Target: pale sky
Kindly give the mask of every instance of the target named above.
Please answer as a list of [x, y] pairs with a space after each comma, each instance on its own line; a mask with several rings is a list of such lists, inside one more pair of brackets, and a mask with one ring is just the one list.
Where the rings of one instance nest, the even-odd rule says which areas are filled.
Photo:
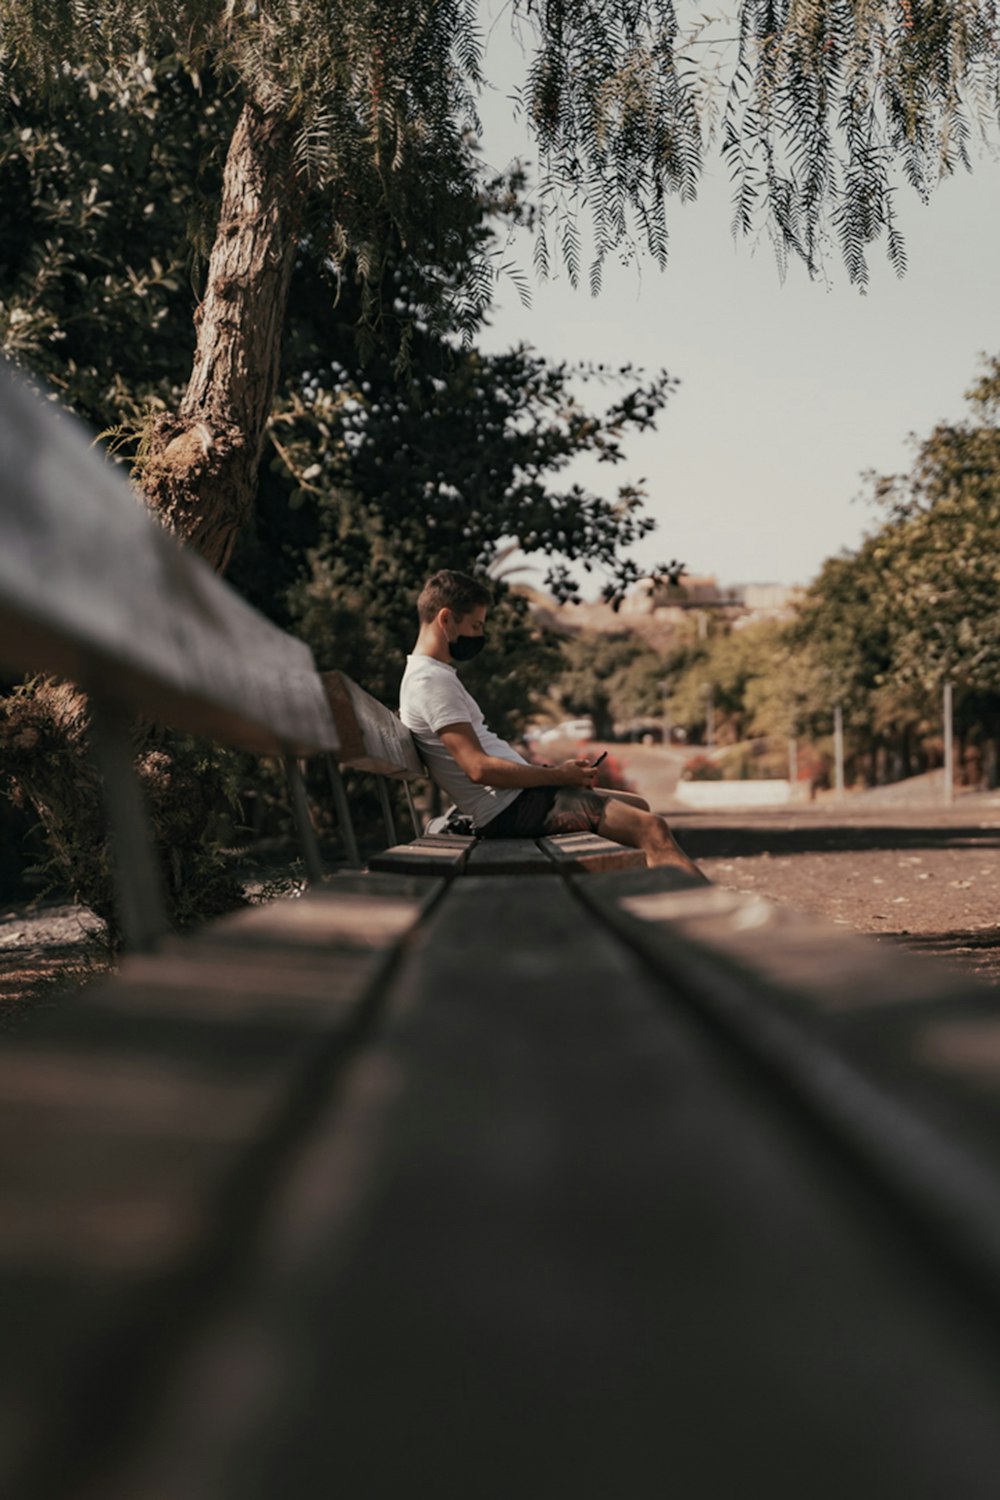
[[[525, 340], [549, 358], [664, 367], [683, 382], [661, 417], [658, 432], [628, 438], [625, 465], [579, 467], [575, 477], [608, 494], [620, 478], [645, 479], [658, 529], [634, 554], [647, 565], [677, 556], [695, 573], [715, 573], [722, 582], [808, 582], [828, 555], [857, 544], [877, 518], [857, 498], [865, 471], [896, 472], [910, 467], [909, 435], [925, 435], [938, 420], [959, 418], [982, 352], [1000, 353], [1000, 164], [977, 158], [973, 172], [942, 183], [926, 208], [905, 185], [897, 197], [910, 268], [898, 281], [878, 244], [870, 251], [871, 285], [866, 296], [850, 286], [841, 263], [831, 255], [824, 284], [792, 262], [782, 286], [769, 242], [732, 241], [728, 179], [716, 156], [712, 158], [696, 204], [669, 204], [670, 260], [663, 274], [647, 256], [630, 268], [607, 264], [603, 293], [594, 300], [584, 283], [574, 292], [565, 275], [543, 284], [533, 275], [530, 238], [516, 240], [512, 251], [531, 283], [532, 307], [525, 310], [511, 284], [501, 284], [492, 326], [482, 342], [492, 350]], [[485, 158], [493, 168], [532, 151], [502, 93], [520, 80], [523, 60], [503, 18], [493, 27], [487, 75], [500, 88], [482, 101]], [[498, 16], [503, 0], [484, 0], [484, 11]]]

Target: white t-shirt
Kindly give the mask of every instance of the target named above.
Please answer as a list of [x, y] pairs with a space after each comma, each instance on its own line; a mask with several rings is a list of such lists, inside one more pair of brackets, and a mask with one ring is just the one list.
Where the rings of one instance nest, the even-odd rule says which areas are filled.
[[439, 731], [446, 726], [458, 723], [470, 723], [484, 753], [521, 764], [529, 763], [488, 728], [478, 704], [460, 681], [455, 667], [430, 656], [419, 654], [408, 656], [400, 691], [400, 718], [417, 740], [421, 755], [432, 778], [461, 811], [471, 817], [476, 829], [485, 826], [519, 795], [519, 788], [496, 788], [478, 785], [467, 776], [440, 740]]

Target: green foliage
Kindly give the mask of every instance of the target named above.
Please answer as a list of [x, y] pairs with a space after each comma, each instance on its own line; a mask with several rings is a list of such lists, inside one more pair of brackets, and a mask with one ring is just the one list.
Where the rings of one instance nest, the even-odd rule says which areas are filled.
[[877, 539], [869, 537], [856, 552], [828, 559], [805, 599], [799, 623], [791, 635], [795, 645], [808, 650], [815, 665], [819, 705], [829, 714], [839, 702], [850, 725], [869, 733], [874, 731], [880, 694], [892, 689], [896, 599], [890, 593], [881, 560], [882, 549]]
[[894, 171], [898, 169], [924, 202], [939, 179], [969, 165], [974, 132], [995, 130], [1000, 89], [1000, 57], [993, 0], [873, 0], [850, 4], [816, 0], [743, 0], [739, 7], [739, 58], [727, 105], [722, 148], [736, 185], [735, 220], [748, 233], [765, 217], [781, 257], [793, 252], [815, 271], [829, 236], [836, 235], [851, 281], [867, 285], [866, 248], [884, 232], [890, 261], [901, 274], [907, 262], [893, 207]]
[[198, 92], [189, 77], [164, 63], [154, 67], [134, 61], [128, 68], [96, 80], [78, 72], [72, 107], [56, 108], [27, 89], [21, 79], [0, 120], [0, 348], [64, 394], [69, 405], [99, 430], [141, 429], [147, 407], [176, 403], [191, 358], [198, 245], [204, 246], [204, 218], [218, 193], [222, 156], [234, 116], [233, 101], [219, 96], [207, 76]]
[[[576, 456], [589, 452], [610, 469], [622, 463], [627, 434], [653, 426], [676, 384], [667, 374], [550, 364], [525, 347], [489, 356], [425, 324], [411, 335], [409, 376], [401, 381], [389, 348], [374, 349], [362, 365], [350, 331], [359, 296], [352, 279], [344, 280], [338, 305], [326, 294], [324, 269], [302, 258], [292, 289], [286, 357], [287, 379], [270, 427], [273, 451], [262, 477], [257, 515], [238, 547], [230, 575], [253, 600], [306, 638], [322, 666], [339, 665], [392, 703], [415, 628], [415, 599], [428, 573], [445, 566], [480, 572], [499, 584], [514, 550], [522, 549], [547, 558], [546, 586], [560, 599], [573, 598], [579, 589], [567, 566], [573, 560], [602, 579], [606, 599], [619, 601], [640, 575], [626, 549], [652, 529], [638, 485], [622, 484], [608, 497], [560, 479]], [[470, 678], [494, 727], [517, 728], [558, 669], [558, 648], [530, 626], [524, 600], [502, 588], [490, 625], [490, 644]], [[387, 318], [404, 320], [423, 279], [448, 269], [400, 249], [386, 277]], [[497, 201], [509, 208], [509, 184], [498, 184], [466, 226], [474, 247], [491, 234], [490, 213]]]
[[[624, 485], [607, 498], [558, 480], [576, 453], [588, 451], [612, 468], [621, 463], [627, 434], [651, 427], [674, 385], [667, 376], [550, 366], [527, 349], [490, 357], [462, 345], [463, 313], [457, 312], [447, 335], [421, 318], [435, 281], [459, 285], [462, 257], [473, 260], [492, 235], [489, 212], [517, 213], [517, 182], [495, 184], [485, 202], [471, 197], [462, 204], [462, 236], [425, 242], [421, 257], [396, 242], [379, 315], [385, 337], [363, 363], [355, 334], [365, 299], [348, 261], [338, 282], [321, 239], [304, 236], [292, 289], [285, 347], [285, 377], [272, 418], [256, 518], [243, 537], [229, 577], [266, 613], [309, 639], [322, 666], [340, 666], [392, 703], [415, 628], [414, 602], [426, 572], [446, 564], [499, 574], [516, 539], [550, 556], [552, 588], [571, 597], [566, 559], [579, 558], [605, 578], [608, 597], [619, 597], [637, 573], [622, 549], [651, 528], [636, 487]], [[234, 100], [220, 95], [207, 69], [198, 86], [169, 62], [115, 80], [78, 75], [73, 109], [40, 103], [23, 86], [0, 131], [0, 316], [5, 346], [60, 389], [67, 403], [100, 429], [120, 428], [114, 440], [124, 457], [137, 452], [146, 413], [175, 405], [189, 366], [198, 283]], [[490, 623], [490, 646], [469, 678], [499, 732], [515, 733], [559, 669], [559, 647], [533, 627], [522, 600], [503, 591]], [[106, 909], [106, 874], [61, 862], [62, 875]], [[202, 795], [226, 805], [228, 780], [247, 769], [220, 756], [211, 795], [207, 766], [202, 768]], [[184, 899], [193, 909], [215, 880], [193, 857], [185, 861]], [[394, 356], [410, 327], [411, 378], [401, 380]], [[264, 832], [275, 833], [280, 787], [266, 799]], [[249, 808], [246, 779], [236, 785]]]
[[711, 692], [715, 741], [722, 744], [743, 740], [750, 731], [755, 707], [761, 700], [761, 683], [771, 678], [782, 639], [781, 626], [767, 621], [728, 632], [722, 627], [703, 641], [692, 641], [675, 652], [667, 662], [667, 675], [672, 684], [668, 708], [673, 723], [684, 729], [689, 739], [697, 742], [705, 735], [709, 688]]
[[870, 701], [893, 683], [924, 703], [937, 696], [945, 680], [953, 680], [961, 691], [992, 692], [1000, 674], [1000, 437], [993, 391], [999, 366], [994, 359], [972, 394], [975, 421], [938, 426], [920, 445], [910, 474], [872, 480], [873, 492], [889, 518], [856, 552], [828, 562], [809, 596], [802, 629], [830, 668], [835, 693], [853, 702]]
[[937, 693], [945, 680], [954, 680], [962, 691], [993, 692], [1000, 678], [1000, 431], [994, 426], [939, 426], [921, 446], [917, 461], [900, 494], [896, 488], [894, 517], [875, 539], [875, 558], [892, 596], [893, 670], [901, 679], [928, 694]]
[[664, 668], [661, 656], [634, 634], [625, 632], [616, 635], [594, 632], [582, 632], [564, 644], [565, 668], [553, 684], [553, 691], [566, 715], [592, 717], [597, 739], [612, 737], [615, 723], [661, 712], [659, 683]]
[[[89, 749], [87, 701], [70, 685], [36, 677], [0, 699], [0, 790], [22, 808], [31, 805], [39, 816], [48, 849], [43, 871], [49, 888], [72, 893], [105, 920], [109, 943], [116, 947], [120, 939], [111, 860], [105, 834], [104, 802], [97, 770]], [[160, 837], [161, 873], [168, 912], [179, 928], [231, 909], [241, 901], [240, 884], [220, 848], [231, 843], [240, 817], [238, 806], [240, 759], [183, 735], [136, 729], [136, 770], [154, 830]]]
[[794, 625], [785, 624], [781, 629], [772, 629], [765, 671], [747, 678], [744, 699], [744, 720], [750, 737], [769, 736], [781, 739], [800, 738], [815, 739], [829, 732], [830, 722], [829, 683], [815, 653], [806, 642], [799, 639]]
[[[377, 325], [378, 286], [395, 238], [411, 245], [431, 232], [448, 233], [469, 172], [468, 133], [476, 129], [476, 95], [482, 86], [481, 43], [475, 0], [351, 0], [295, 0], [102, 0], [84, 5], [58, 0], [0, 0], [0, 100], [25, 78], [32, 93], [72, 91], [72, 74], [82, 68], [94, 79], [128, 79], [137, 59], [164, 58], [196, 80], [215, 73], [227, 91], [287, 120], [292, 135], [290, 192], [312, 194], [325, 208], [310, 225], [322, 233], [337, 266], [351, 254], [372, 297], [365, 305], [366, 323]], [[815, 271], [826, 243], [836, 237], [852, 281], [867, 284], [866, 249], [883, 233], [891, 263], [902, 272], [906, 256], [893, 209], [894, 170], [925, 200], [939, 179], [970, 163], [973, 137], [995, 129], [1000, 85], [995, 11], [991, 0], [870, 0], [863, 5], [811, 0], [742, 0], [736, 8], [737, 56], [726, 72], [721, 151], [734, 181], [734, 223], [747, 234], [767, 224], [781, 258], [794, 253]], [[507, 10], [528, 54], [526, 77], [515, 98], [540, 150], [535, 206], [536, 264], [544, 274], [558, 257], [575, 283], [583, 271], [583, 220], [591, 232], [590, 283], [596, 293], [607, 256], [641, 242], [661, 265], [668, 251], [667, 200], [694, 198], [713, 124], [720, 62], [711, 17], [679, 18], [672, 0], [514, 0]], [[463, 305], [473, 319], [489, 300], [490, 272], [482, 261], [466, 265], [461, 287], [448, 288], [452, 314]]]
[[678, 25], [673, 0], [563, 0], [543, 6], [524, 0], [519, 9], [537, 24], [534, 52], [519, 102], [537, 138], [541, 157], [535, 265], [547, 272], [557, 245], [574, 286], [580, 277], [582, 251], [577, 209], [588, 209], [593, 229], [593, 255], [590, 271], [591, 291], [599, 292], [604, 261], [613, 249], [630, 244], [633, 227], [660, 265], [666, 262], [668, 241], [665, 204], [671, 193], [688, 202], [694, 198], [702, 163], [702, 130], [695, 79], [678, 52]]
[[945, 681], [954, 683], [957, 733], [995, 736], [1000, 730], [1000, 424], [1000, 360], [990, 360], [970, 394], [971, 420], [938, 426], [920, 445], [909, 474], [872, 479], [873, 495], [887, 519], [856, 551], [828, 561], [808, 595], [792, 640], [807, 650], [819, 673], [826, 705], [841, 702], [856, 741], [875, 753], [880, 745], [893, 744], [908, 766], [912, 744], [939, 722], [941, 693]]
[[[221, 5], [215, 0], [103, 0], [102, 4], [68, 5], [62, 0], [0, 0], [0, 102], [44, 98], [65, 109], [76, 109], [81, 79], [97, 91], [117, 91], [126, 103], [153, 58], [170, 75], [182, 75], [195, 90], [217, 86], [233, 108], [249, 102], [286, 123], [288, 133], [287, 190], [300, 222], [300, 232], [317, 240], [333, 266], [341, 266], [349, 255], [363, 288], [363, 328], [369, 340], [378, 334], [381, 277], [393, 244], [461, 238], [472, 180], [468, 133], [476, 125], [472, 92], [479, 84], [478, 41], [472, 0], [393, 0], [354, 0], [347, 6], [324, 0], [298, 0], [294, 6], [256, 0]], [[458, 278], [438, 284], [423, 313], [432, 318], [445, 306], [449, 317], [475, 316], [488, 302], [491, 278], [484, 264], [452, 252], [449, 259]]]
[[[970, 164], [974, 136], [996, 131], [1000, 93], [1000, 53], [993, 0], [872, 0], [853, 4], [816, 0], [743, 0], [735, 8], [738, 54], [725, 83], [721, 152], [734, 184], [734, 228], [751, 235], [766, 225], [781, 263], [792, 253], [815, 273], [831, 241], [837, 240], [850, 279], [864, 288], [868, 283], [867, 248], [883, 234], [890, 263], [902, 274], [907, 260], [893, 205], [898, 172], [925, 202], [938, 180]], [[542, 154], [536, 262], [548, 270], [555, 239], [574, 282], [580, 273], [581, 241], [575, 206], [586, 205], [593, 225], [592, 289], [599, 290], [602, 264], [610, 249], [628, 245], [631, 214], [650, 252], [662, 263], [668, 247], [665, 200], [694, 198], [712, 125], [720, 30], [729, 34], [733, 24], [703, 15], [681, 23], [670, 0], [559, 0], [558, 4], [524, 0], [519, 9], [537, 23], [536, 47], [522, 101]]]

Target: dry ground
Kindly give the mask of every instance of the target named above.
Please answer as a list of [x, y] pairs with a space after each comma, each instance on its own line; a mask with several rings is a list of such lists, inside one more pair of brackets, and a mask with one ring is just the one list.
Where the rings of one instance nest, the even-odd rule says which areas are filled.
[[0, 913], [0, 1033], [17, 1025], [27, 1014], [59, 1000], [95, 974], [106, 970], [111, 962], [100, 938], [102, 925], [87, 908], [71, 904], [50, 902], [12, 906]]
[[1000, 796], [996, 794], [959, 794], [950, 809], [942, 804], [939, 784], [931, 779], [838, 800], [828, 796], [815, 803], [785, 810], [734, 813], [696, 813], [679, 808], [672, 793], [684, 754], [652, 747], [616, 747], [628, 778], [656, 809], [666, 813], [682, 846], [718, 885], [749, 891], [822, 915], [833, 922], [945, 957], [995, 983], [1000, 983]]

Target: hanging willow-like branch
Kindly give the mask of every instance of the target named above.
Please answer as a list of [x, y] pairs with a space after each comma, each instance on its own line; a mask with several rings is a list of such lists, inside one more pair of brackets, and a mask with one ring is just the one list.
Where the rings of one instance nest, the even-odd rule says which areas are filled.
[[[286, 115], [294, 124], [294, 168], [313, 188], [338, 185], [329, 246], [335, 259], [351, 249], [363, 276], [377, 277], [388, 233], [406, 242], [446, 231], [469, 169], [468, 133], [476, 127], [475, 99], [482, 84], [482, 49], [475, 0], [0, 0], [0, 91], [7, 59], [48, 89], [58, 89], [68, 60], [112, 71], [144, 49], [150, 56], [171, 53], [189, 70], [213, 67], [265, 109]], [[738, 36], [722, 126], [721, 149], [734, 181], [734, 223], [744, 233], [769, 225], [781, 256], [798, 254], [813, 271], [836, 242], [853, 281], [866, 284], [866, 250], [881, 236], [898, 272], [906, 260], [893, 209], [897, 181], [926, 197], [943, 175], [970, 164], [975, 136], [995, 130], [1000, 107], [997, 18], [994, 0], [742, 0], [727, 31]], [[642, 243], [661, 264], [668, 250], [667, 199], [695, 197], [711, 123], [705, 112], [704, 19], [695, 6], [670, 0], [511, 0], [508, 12], [524, 30], [530, 56], [519, 102], [540, 149], [536, 262], [544, 273], [558, 256], [576, 281], [589, 254], [591, 287], [597, 290], [607, 254]]]

